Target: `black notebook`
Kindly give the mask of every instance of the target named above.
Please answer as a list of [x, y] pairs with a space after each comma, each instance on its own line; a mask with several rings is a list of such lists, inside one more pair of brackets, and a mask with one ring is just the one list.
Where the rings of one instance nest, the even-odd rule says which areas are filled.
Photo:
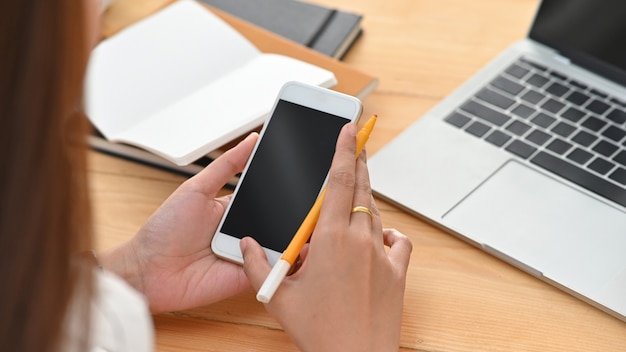
[[199, 0], [202, 2], [240, 18], [331, 57], [339, 59], [343, 57], [362, 31], [360, 24], [362, 15], [297, 0]]

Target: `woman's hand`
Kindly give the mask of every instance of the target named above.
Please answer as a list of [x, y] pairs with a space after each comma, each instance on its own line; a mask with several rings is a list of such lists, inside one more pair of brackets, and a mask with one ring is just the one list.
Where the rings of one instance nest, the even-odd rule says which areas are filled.
[[146, 296], [152, 313], [179, 310], [213, 303], [246, 290], [250, 286], [241, 266], [218, 259], [211, 250], [210, 244], [219, 222], [229, 201], [229, 197], [216, 198], [217, 193], [233, 176], [242, 171], [258, 138], [257, 134], [253, 133], [235, 147], [225, 153], [202, 171], [182, 184], [149, 219], [132, 239], [118, 247], [99, 254], [100, 263], [105, 268], [118, 274]]
[[[378, 212], [371, 193], [365, 153], [355, 160], [355, 125], [349, 124], [341, 131], [319, 220], [311, 239], [302, 267], [294, 274], [285, 279], [266, 308], [277, 319], [302, 351], [398, 351], [406, 274], [412, 246], [408, 238], [395, 230], [383, 230]], [[271, 269], [260, 246], [252, 238], [245, 238], [241, 242], [245, 270], [254, 288], [258, 290]], [[355, 206], [363, 206], [372, 210], [373, 216], [363, 212], [351, 212]]]

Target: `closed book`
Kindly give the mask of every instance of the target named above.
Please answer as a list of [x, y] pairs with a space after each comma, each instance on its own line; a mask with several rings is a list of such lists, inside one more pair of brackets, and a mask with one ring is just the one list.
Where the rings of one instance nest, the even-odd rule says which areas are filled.
[[298, 0], [200, 0], [204, 3], [280, 35], [288, 39], [334, 58], [342, 58], [361, 32], [360, 23], [363, 17], [359, 14], [353, 13]]

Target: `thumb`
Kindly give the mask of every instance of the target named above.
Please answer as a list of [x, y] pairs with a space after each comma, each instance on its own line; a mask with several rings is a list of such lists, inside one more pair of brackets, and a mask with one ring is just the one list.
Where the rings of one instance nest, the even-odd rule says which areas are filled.
[[271, 270], [271, 267], [268, 261], [265, 253], [260, 245], [251, 237], [245, 237], [240, 242], [240, 249], [242, 253], [244, 261], [243, 268], [247, 277], [255, 291], [258, 291]]

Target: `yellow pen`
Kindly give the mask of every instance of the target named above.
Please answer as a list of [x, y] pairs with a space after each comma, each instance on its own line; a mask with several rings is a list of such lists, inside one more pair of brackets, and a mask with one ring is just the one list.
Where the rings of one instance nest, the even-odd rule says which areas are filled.
[[[269, 303], [280, 284], [295, 262], [304, 245], [308, 240], [315, 227], [319, 217], [322, 203], [326, 189], [326, 187], [323, 188], [314, 204], [279, 260], [275, 264], [256, 295], [258, 301], [264, 303]], [[373, 129], [378, 115], [373, 115], [356, 135], [356, 157], [359, 156], [367, 141]]]

